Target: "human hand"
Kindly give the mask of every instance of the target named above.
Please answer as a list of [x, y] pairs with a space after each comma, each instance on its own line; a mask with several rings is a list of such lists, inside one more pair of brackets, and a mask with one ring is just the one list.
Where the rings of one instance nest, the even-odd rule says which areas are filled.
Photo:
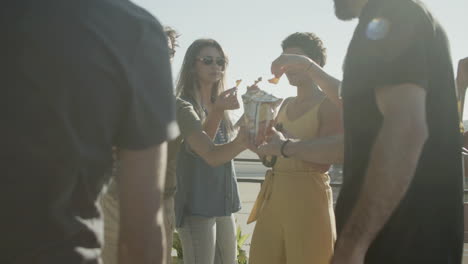
[[306, 71], [311, 69], [313, 70], [321, 67], [306, 56], [293, 54], [281, 54], [278, 58], [274, 60], [271, 66], [271, 72], [276, 78], [280, 78], [283, 74], [289, 71]]
[[214, 103], [213, 107], [214, 109], [219, 111], [232, 110], [239, 109], [240, 107], [239, 101], [237, 97], [237, 87], [233, 87], [233, 88], [226, 90], [219, 94]]
[[239, 128], [237, 135], [234, 141], [239, 145], [244, 147], [244, 148], [252, 150], [254, 152], [256, 152], [256, 146], [251, 142], [250, 138], [249, 131], [245, 125], [241, 125]]
[[256, 151], [258, 155], [263, 156], [281, 156], [281, 147], [287, 139], [286, 138], [282, 133], [278, 131], [273, 127], [267, 138], [267, 143], [263, 144], [258, 147]]

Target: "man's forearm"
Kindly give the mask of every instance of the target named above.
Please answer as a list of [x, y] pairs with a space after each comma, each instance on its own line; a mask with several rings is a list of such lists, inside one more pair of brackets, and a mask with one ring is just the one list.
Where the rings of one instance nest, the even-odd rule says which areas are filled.
[[343, 161], [343, 135], [338, 135], [325, 138], [309, 140], [299, 141], [293, 141], [289, 143], [285, 146], [284, 153], [292, 158], [309, 162], [323, 164], [341, 164]]
[[390, 124], [385, 121], [381, 129], [371, 152], [369, 164], [361, 191], [356, 204], [348, 220], [345, 224], [336, 245], [336, 251], [341, 253], [346, 252], [351, 255], [355, 252], [365, 252], [388, 220], [405, 195], [410, 184], [414, 176], [418, 161], [425, 141], [427, 137], [427, 130], [415, 129], [402, 129], [402, 125]]
[[162, 226], [162, 186], [164, 186], [164, 178], [166, 167], [166, 159], [167, 147], [165, 143], [144, 151], [121, 151], [121, 167], [117, 177], [119, 189], [120, 213], [119, 252], [119, 264], [148, 263], [163, 263], [164, 247], [165, 236]]

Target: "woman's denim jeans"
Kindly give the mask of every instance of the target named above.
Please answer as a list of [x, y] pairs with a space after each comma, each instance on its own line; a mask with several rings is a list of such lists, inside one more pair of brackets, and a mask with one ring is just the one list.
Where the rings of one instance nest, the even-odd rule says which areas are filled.
[[211, 217], [189, 216], [184, 217], [184, 223], [182, 227], [177, 229], [182, 243], [184, 259], [184, 264], [233, 264], [237, 263], [236, 258], [237, 245], [236, 236], [236, 227], [233, 215], [222, 217]]

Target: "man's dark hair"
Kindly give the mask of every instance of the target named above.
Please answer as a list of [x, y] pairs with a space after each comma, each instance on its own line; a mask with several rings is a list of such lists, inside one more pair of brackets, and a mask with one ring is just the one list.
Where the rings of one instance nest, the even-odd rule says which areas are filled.
[[305, 52], [306, 56], [313, 60], [315, 62], [322, 67], [326, 64], [326, 49], [323, 44], [322, 40], [316, 35], [314, 33], [306, 32], [297, 32], [292, 34], [285, 39], [284, 39], [282, 43], [282, 47], [283, 51], [288, 48], [299, 48]]

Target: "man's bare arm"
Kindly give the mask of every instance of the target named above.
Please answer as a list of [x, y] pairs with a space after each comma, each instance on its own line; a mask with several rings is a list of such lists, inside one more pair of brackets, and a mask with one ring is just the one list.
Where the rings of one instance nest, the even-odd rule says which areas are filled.
[[120, 215], [119, 250], [118, 254], [119, 260], [119, 264], [132, 264], [136, 263], [143, 264], [164, 263], [165, 235], [162, 226], [162, 189], [164, 185], [166, 167], [167, 143], [139, 151], [121, 150], [119, 153], [121, 164], [117, 178], [119, 189]]
[[[406, 84], [397, 86], [376, 88], [377, 105], [383, 116], [383, 123], [372, 149], [369, 163], [360, 195], [356, 204], [343, 228], [342, 234], [338, 239], [333, 263], [359, 263], [363, 259], [368, 248], [390, 217], [405, 195], [414, 176], [421, 153], [428, 136], [425, 105], [426, 93], [424, 89], [414, 84]], [[355, 262], [350, 260], [359, 259]]]

